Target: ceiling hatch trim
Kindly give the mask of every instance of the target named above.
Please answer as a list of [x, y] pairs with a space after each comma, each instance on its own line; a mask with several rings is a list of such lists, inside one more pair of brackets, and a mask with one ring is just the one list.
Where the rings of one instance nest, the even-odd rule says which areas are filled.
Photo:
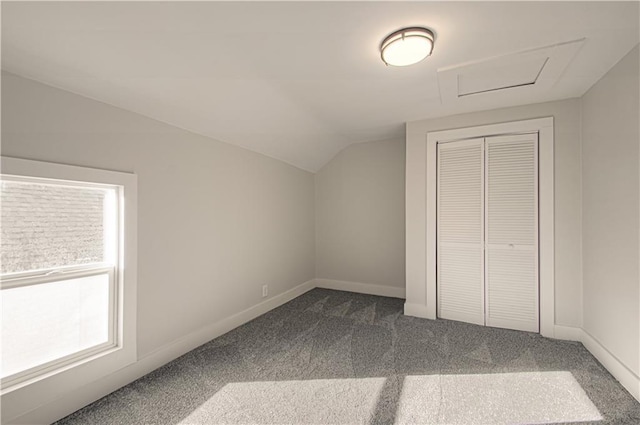
[[508, 101], [521, 96], [544, 92], [554, 86], [584, 44], [585, 38], [570, 41], [465, 63], [438, 69], [437, 73], [441, 99], [442, 104], [469, 103], [480, 103], [498, 98]]

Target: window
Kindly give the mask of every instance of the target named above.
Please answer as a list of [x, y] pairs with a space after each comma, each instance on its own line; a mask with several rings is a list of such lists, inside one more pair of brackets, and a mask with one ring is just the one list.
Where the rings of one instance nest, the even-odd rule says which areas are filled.
[[117, 327], [115, 310], [118, 234], [118, 202], [120, 187], [46, 179], [6, 176], [2, 178], [0, 191], [2, 228], [1, 236], [2, 334], [2, 360], [0, 369], [3, 385], [9, 385], [115, 346]]
[[134, 174], [2, 157], [0, 181], [1, 221], [0, 287], [2, 355], [0, 365], [3, 418], [15, 418], [66, 393], [75, 391], [136, 361], [136, 273], [137, 179]]

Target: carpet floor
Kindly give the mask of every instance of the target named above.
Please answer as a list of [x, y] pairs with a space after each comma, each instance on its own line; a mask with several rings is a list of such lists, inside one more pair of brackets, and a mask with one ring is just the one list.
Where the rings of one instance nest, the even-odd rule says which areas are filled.
[[403, 300], [322, 289], [314, 289], [284, 305], [202, 346], [61, 420], [58, 424], [375, 424], [529, 424], [555, 423], [640, 424], [640, 405], [581, 344], [544, 338], [537, 334], [485, 327], [444, 320], [431, 321], [402, 315]]

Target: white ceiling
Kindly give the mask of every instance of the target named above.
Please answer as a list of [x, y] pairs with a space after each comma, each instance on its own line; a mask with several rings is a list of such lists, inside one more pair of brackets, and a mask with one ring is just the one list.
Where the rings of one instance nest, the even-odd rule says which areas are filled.
[[[281, 2], [146, 2], [56, 3], [3, 2], [2, 7], [2, 69], [114, 105], [220, 140], [253, 150], [315, 172], [340, 150], [353, 143], [404, 137], [404, 122], [471, 111], [581, 96], [639, 41], [639, 2], [604, 2]], [[555, 83], [511, 95], [488, 93], [461, 98], [454, 102], [441, 102], [438, 69], [585, 38], [584, 44]], [[428, 26], [437, 34], [433, 56], [415, 66], [403, 68], [385, 67], [379, 57], [378, 45], [387, 34], [405, 26]]]

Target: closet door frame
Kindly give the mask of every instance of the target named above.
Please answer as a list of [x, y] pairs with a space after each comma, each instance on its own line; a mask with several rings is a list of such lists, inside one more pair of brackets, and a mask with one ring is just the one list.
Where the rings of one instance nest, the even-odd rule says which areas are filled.
[[412, 263], [407, 265], [407, 275], [413, 274], [412, 281], [407, 280], [407, 292], [420, 292], [409, 286], [424, 281], [424, 307], [408, 299], [404, 309], [406, 314], [435, 319], [437, 315], [437, 305], [436, 301], [437, 287], [436, 265], [437, 261], [436, 249], [437, 209], [436, 203], [437, 195], [437, 143], [442, 142], [503, 135], [509, 134], [538, 133], [539, 199], [539, 304], [540, 332], [543, 336], [554, 337], [555, 313], [554, 248], [554, 158], [553, 117], [432, 132], [427, 133], [425, 149], [426, 158], [425, 231], [425, 249], [426, 255], [423, 275], [417, 267], [415, 271]]

